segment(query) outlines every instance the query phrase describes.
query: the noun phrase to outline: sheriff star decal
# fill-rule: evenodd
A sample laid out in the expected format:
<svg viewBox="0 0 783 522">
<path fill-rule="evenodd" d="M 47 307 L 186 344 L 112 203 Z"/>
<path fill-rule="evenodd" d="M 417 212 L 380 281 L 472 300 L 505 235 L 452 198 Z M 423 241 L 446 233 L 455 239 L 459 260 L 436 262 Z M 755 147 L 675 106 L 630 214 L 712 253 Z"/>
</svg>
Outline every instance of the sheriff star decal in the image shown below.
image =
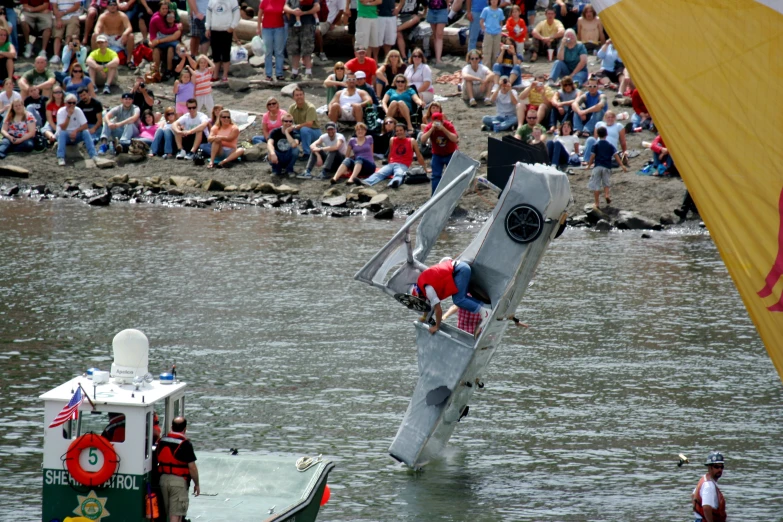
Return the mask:
<svg viewBox="0 0 783 522">
<path fill-rule="evenodd" d="M 105 506 L 108 497 L 98 497 L 93 489 L 91 490 L 87 496 L 77 495 L 78 505 L 73 511 L 74 514 L 93 520 L 100 522 L 102 518 L 107 517 L 110 515 Z"/>
</svg>

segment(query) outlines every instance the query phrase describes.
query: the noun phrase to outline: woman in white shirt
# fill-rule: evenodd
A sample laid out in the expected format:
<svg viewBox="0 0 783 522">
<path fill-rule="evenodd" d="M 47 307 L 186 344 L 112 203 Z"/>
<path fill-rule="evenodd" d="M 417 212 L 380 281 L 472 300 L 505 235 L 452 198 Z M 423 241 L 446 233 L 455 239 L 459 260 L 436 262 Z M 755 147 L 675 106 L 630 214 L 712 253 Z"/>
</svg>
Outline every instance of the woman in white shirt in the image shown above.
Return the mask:
<svg viewBox="0 0 783 522">
<path fill-rule="evenodd" d="M 560 135 L 556 136 L 554 140 L 547 141 L 546 143 L 551 163 L 554 167 L 573 166 L 579 166 L 581 163 L 579 153 L 580 147 L 578 137 L 573 134 L 572 122 L 564 120 L 561 126 Z"/>
<path fill-rule="evenodd" d="M 419 97 L 423 100 L 425 104 L 429 104 L 434 99 L 434 90 L 432 87 L 432 71 L 426 63 L 424 52 L 419 48 L 415 48 L 411 54 L 410 63 L 406 69 L 404 74 L 410 84 L 416 87 Z"/>
</svg>

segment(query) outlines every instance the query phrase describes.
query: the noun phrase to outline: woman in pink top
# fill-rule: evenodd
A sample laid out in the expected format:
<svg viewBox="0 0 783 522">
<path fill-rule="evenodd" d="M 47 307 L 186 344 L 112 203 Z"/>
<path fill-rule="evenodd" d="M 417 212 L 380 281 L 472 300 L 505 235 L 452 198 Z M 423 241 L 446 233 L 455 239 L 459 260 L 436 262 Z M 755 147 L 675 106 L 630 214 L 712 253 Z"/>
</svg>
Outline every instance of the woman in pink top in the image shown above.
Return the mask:
<svg viewBox="0 0 783 522">
<path fill-rule="evenodd" d="M 227 164 L 239 158 L 245 153 L 245 149 L 237 146 L 238 137 L 240 132 L 238 128 L 233 122 L 229 111 L 224 109 L 220 112 L 218 121 L 212 128 L 209 135 L 208 140 L 211 146 L 211 162 L 207 168 L 222 168 Z M 217 157 L 225 158 L 216 164 Z"/>
<path fill-rule="evenodd" d="M 277 128 L 282 127 L 282 121 L 283 117 L 288 115 L 287 111 L 281 108 L 278 100 L 274 97 L 270 97 L 267 102 L 266 106 L 268 111 L 263 115 L 262 122 L 262 128 L 263 136 L 255 136 L 250 140 L 254 145 L 260 143 L 265 143 L 269 138 L 270 133 Z"/>
<path fill-rule="evenodd" d="M 143 112 L 140 119 L 139 128 L 139 133 L 138 137 L 131 141 L 139 141 L 149 146 L 151 145 L 155 137 L 155 135 L 159 127 L 159 124 L 155 122 L 155 117 L 152 111 L 148 109 Z"/>
</svg>

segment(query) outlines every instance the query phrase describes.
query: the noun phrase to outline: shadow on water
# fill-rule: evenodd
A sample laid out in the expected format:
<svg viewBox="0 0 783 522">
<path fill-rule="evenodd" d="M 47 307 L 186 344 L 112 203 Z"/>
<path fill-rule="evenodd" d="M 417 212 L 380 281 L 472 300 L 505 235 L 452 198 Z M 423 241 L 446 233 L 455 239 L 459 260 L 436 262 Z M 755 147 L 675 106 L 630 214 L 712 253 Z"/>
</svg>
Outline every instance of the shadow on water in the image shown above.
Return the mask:
<svg viewBox="0 0 783 522">
<path fill-rule="evenodd" d="M 510 329 L 471 405 L 470 415 L 460 424 L 444 457 L 418 473 L 404 469 L 386 455 L 417 378 L 411 314 L 377 292 L 353 281 L 352 276 L 401 224 L 354 218 L 295 217 L 262 211 L 222 212 L 126 205 L 97 210 L 75 202 L 0 202 L 0 394 L 0 510 L 31 520 L 40 513 L 42 411 L 39 394 L 90 366 L 110 367 L 112 337 L 123 328 L 138 327 L 151 338 L 151 371 L 156 374 L 176 362 L 180 376 L 189 383 L 189 433 L 199 449 L 242 448 L 246 450 L 327 455 L 338 463 L 324 520 L 408 521 L 517 520 L 640 520 L 652 512 L 659 521 L 689 518 L 689 494 L 703 469 L 699 463 L 710 449 L 721 448 L 729 458 L 722 484 L 732 520 L 775 520 L 783 507 L 769 463 L 781 460 L 781 384 L 708 235 L 697 229 L 676 229 L 642 241 L 637 233 L 600 234 L 570 229 L 549 250 L 517 315 L 530 329 Z M 469 242 L 479 225 L 460 224 L 448 227 L 431 258 L 455 254 Z M 676 454 L 685 452 L 695 464 L 677 469 Z"/>
</svg>

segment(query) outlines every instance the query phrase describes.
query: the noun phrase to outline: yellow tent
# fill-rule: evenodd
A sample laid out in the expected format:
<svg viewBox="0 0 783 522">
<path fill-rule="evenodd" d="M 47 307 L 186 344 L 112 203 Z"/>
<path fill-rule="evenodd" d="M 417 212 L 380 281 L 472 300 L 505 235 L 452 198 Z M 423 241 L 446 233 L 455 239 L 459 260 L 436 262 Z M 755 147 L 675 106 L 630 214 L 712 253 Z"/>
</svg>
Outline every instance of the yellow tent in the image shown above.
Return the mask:
<svg viewBox="0 0 783 522">
<path fill-rule="evenodd" d="M 718 248 L 778 372 L 783 380 L 783 99 L 783 0 L 592 0 L 644 100 Z"/>
</svg>

